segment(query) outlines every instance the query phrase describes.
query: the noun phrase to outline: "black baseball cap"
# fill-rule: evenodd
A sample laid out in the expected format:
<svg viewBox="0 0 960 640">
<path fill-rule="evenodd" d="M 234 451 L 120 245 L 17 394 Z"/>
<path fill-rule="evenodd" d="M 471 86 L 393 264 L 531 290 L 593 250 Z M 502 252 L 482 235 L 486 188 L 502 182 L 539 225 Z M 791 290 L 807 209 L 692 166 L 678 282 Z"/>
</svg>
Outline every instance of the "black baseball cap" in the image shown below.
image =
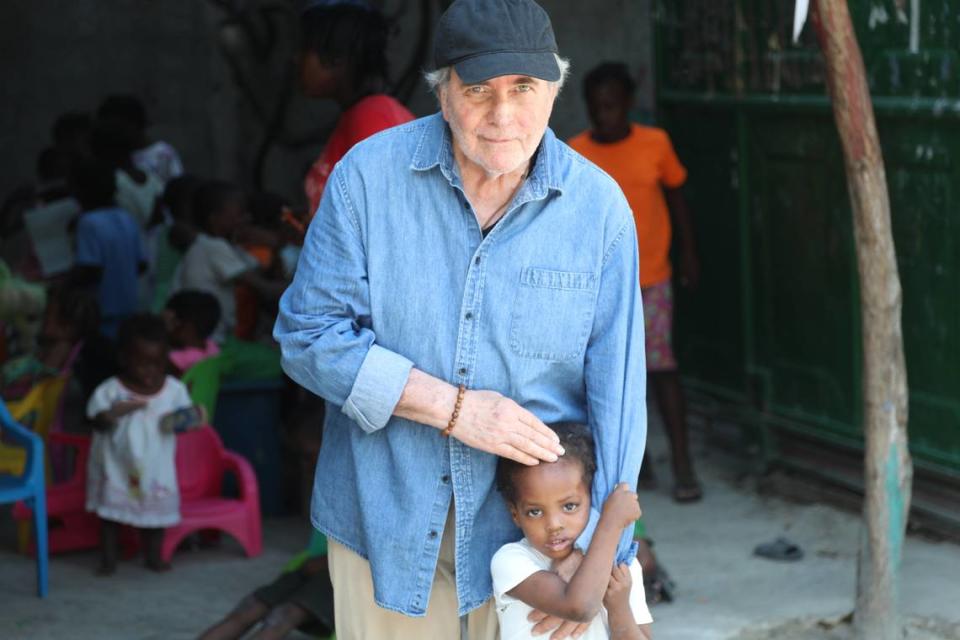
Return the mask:
<svg viewBox="0 0 960 640">
<path fill-rule="evenodd" d="M 549 16 L 534 0 L 455 0 L 440 18 L 434 41 L 434 69 L 453 66 L 461 80 L 468 84 L 479 83 L 494 77 L 506 75 L 524 75 L 550 81 L 559 81 L 561 74 L 556 58 L 557 46 Z"/>
</svg>

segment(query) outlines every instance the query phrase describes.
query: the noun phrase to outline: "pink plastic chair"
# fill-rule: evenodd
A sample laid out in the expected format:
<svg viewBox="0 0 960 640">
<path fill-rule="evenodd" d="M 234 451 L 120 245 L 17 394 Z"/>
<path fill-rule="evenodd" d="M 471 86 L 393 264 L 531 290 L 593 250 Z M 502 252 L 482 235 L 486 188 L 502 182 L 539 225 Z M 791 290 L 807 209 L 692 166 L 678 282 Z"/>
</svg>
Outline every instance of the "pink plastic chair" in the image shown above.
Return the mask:
<svg viewBox="0 0 960 640">
<path fill-rule="evenodd" d="M 48 486 L 46 491 L 48 527 L 48 549 L 51 554 L 95 548 L 99 545 L 99 517 L 85 510 L 86 474 L 91 440 L 89 436 L 54 432 L 48 435 L 50 445 L 74 450 L 72 472 L 67 480 Z M 138 545 L 136 532 L 125 527 L 121 534 L 121 543 L 125 557 L 136 553 Z M 32 555 L 36 552 L 28 528 L 21 526 L 19 532 L 19 547 L 22 552 Z M 28 526 L 32 517 L 32 512 L 23 501 L 13 507 L 13 519 Z"/>
<path fill-rule="evenodd" d="M 181 523 L 166 530 L 162 550 L 164 560 L 169 561 L 180 542 L 190 533 L 200 530 L 218 530 L 228 533 L 238 540 L 250 558 L 262 553 L 262 534 L 257 481 L 251 465 L 239 455 L 225 450 L 219 437 L 210 426 L 205 427 L 177 436 L 176 462 L 181 501 Z M 48 487 L 46 492 L 49 527 L 49 553 L 55 553 L 95 548 L 99 545 L 99 517 L 85 510 L 86 473 L 91 438 L 87 436 L 56 433 L 49 436 L 52 443 L 76 449 L 73 472 L 69 480 Z M 221 489 L 224 472 L 235 473 L 241 495 L 239 499 L 223 498 Z M 124 556 L 134 555 L 139 541 L 134 529 L 123 527 L 121 535 Z M 14 520 L 30 520 L 33 512 L 22 502 L 13 507 Z M 27 537 L 21 541 L 21 550 L 31 555 L 35 552 Z"/>
<path fill-rule="evenodd" d="M 181 502 L 181 523 L 166 529 L 162 549 L 163 561 L 169 561 L 180 542 L 191 533 L 204 530 L 218 530 L 228 533 L 240 543 L 248 557 L 258 556 L 262 551 L 262 536 L 258 486 L 252 466 L 242 457 L 225 449 L 217 433 L 208 426 L 178 435 L 176 463 Z M 222 482 L 225 471 L 235 474 L 240 493 L 240 498 L 222 497 Z"/>
</svg>

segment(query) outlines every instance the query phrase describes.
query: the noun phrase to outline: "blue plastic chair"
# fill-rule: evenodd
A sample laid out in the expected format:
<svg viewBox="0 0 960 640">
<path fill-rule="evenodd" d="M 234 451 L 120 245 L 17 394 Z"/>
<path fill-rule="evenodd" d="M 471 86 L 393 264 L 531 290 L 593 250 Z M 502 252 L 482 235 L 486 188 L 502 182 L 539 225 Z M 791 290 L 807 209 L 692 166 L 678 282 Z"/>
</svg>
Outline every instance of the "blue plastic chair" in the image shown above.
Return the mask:
<svg viewBox="0 0 960 640">
<path fill-rule="evenodd" d="M 36 540 L 37 586 L 38 597 L 44 598 L 48 592 L 48 564 L 47 519 L 44 471 L 43 443 L 41 438 L 13 420 L 4 403 L 0 402 L 0 432 L 4 439 L 18 444 L 27 450 L 27 459 L 22 476 L 0 474 L 0 504 L 24 500 L 32 510 Z"/>
</svg>

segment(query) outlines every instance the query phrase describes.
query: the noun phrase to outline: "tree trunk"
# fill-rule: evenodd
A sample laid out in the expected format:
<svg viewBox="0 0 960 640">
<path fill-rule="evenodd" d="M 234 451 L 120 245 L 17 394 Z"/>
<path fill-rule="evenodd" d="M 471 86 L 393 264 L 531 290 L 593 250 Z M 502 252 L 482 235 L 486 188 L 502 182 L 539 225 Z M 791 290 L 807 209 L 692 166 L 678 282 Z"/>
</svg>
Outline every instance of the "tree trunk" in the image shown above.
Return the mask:
<svg viewBox="0 0 960 640">
<path fill-rule="evenodd" d="M 907 439 L 907 383 L 901 331 L 901 290 L 891 229 L 889 200 L 885 172 L 861 52 L 852 26 L 846 0 L 815 0 L 811 16 L 826 63 L 826 75 L 844 155 L 849 194 L 853 213 L 859 276 L 862 324 L 865 473 L 864 523 L 858 559 L 857 592 L 854 623 L 855 637 L 866 640 L 899 640 L 904 637 L 899 612 L 898 586 L 903 544 L 911 494 L 912 468 Z"/>
</svg>

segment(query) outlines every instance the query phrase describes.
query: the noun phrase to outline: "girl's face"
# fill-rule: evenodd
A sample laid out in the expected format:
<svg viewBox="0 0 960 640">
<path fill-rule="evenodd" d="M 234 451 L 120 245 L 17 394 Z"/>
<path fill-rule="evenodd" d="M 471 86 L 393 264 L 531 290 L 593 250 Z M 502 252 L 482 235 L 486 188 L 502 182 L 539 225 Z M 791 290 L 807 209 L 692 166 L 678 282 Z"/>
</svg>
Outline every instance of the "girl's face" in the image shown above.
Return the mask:
<svg viewBox="0 0 960 640">
<path fill-rule="evenodd" d="M 167 368 L 167 349 L 163 344 L 136 337 L 131 343 L 127 350 L 121 354 L 121 369 L 123 373 L 122 380 L 132 391 L 143 394 L 153 394 L 161 389 L 165 380 Z"/>
<path fill-rule="evenodd" d="M 572 553 L 574 543 L 586 527 L 590 511 L 590 490 L 584 481 L 582 464 L 578 461 L 568 461 L 561 458 L 557 463 L 544 463 L 518 471 L 514 477 L 517 496 L 516 503 L 510 505 L 511 514 L 515 523 L 520 527 L 530 544 L 541 553 L 554 560 L 562 560 Z"/>
</svg>

